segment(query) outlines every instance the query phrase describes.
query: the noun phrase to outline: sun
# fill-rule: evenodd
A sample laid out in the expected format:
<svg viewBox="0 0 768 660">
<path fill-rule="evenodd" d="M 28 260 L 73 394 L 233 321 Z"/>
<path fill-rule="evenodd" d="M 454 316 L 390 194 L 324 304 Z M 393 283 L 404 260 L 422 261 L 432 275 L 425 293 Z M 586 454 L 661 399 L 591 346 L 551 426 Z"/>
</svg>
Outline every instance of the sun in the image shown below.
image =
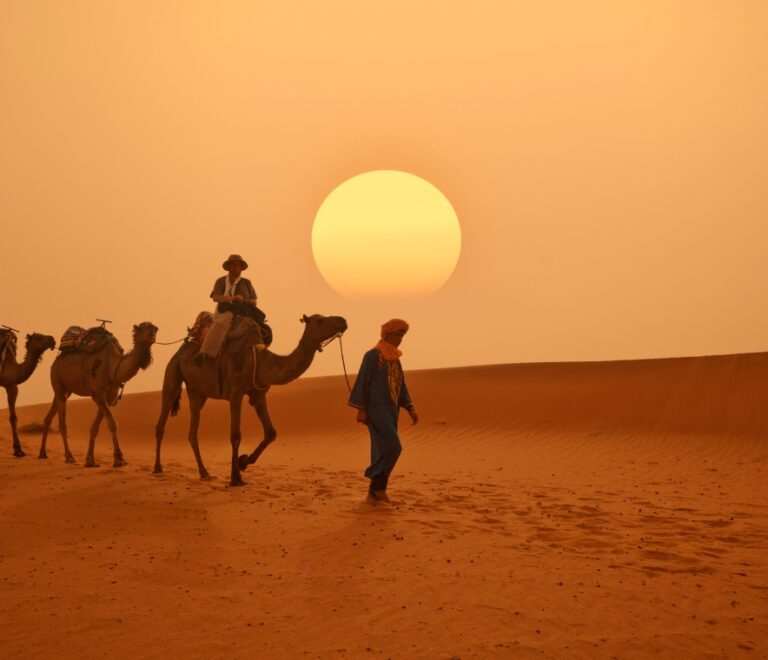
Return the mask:
<svg viewBox="0 0 768 660">
<path fill-rule="evenodd" d="M 363 173 L 346 180 L 328 195 L 317 212 L 312 231 L 312 250 L 318 268 L 324 278 L 337 292 L 351 299 L 359 299 L 399 296 L 417 297 L 429 295 L 446 283 L 457 264 L 461 249 L 461 230 L 457 215 L 448 199 L 433 185 L 420 177 L 401 171 L 381 170 Z"/>
</svg>

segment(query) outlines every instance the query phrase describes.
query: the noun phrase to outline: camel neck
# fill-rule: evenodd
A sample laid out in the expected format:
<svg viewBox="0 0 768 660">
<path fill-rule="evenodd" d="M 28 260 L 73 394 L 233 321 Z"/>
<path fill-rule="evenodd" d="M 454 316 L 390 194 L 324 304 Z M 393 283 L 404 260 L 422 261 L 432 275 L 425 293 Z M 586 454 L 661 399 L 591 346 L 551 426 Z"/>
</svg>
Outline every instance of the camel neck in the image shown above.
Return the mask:
<svg viewBox="0 0 768 660">
<path fill-rule="evenodd" d="M 313 360 L 316 352 L 316 348 L 311 340 L 304 334 L 300 340 L 297 346 L 289 355 L 281 356 L 266 350 L 260 353 L 258 357 L 258 372 L 259 380 L 265 385 L 279 385 L 293 381 L 307 371 Z"/>
<path fill-rule="evenodd" d="M 24 360 L 19 364 L 13 356 L 8 356 L 3 371 L 10 372 L 7 380 L 16 384 L 20 384 L 28 380 L 36 368 L 40 360 L 43 351 L 38 351 L 26 350 Z"/>
<path fill-rule="evenodd" d="M 151 361 L 151 350 L 150 346 L 144 343 L 136 343 L 130 352 L 121 358 L 115 373 L 115 381 L 118 383 L 123 383 L 131 379 L 141 369 L 146 369 L 149 365 Z"/>
</svg>

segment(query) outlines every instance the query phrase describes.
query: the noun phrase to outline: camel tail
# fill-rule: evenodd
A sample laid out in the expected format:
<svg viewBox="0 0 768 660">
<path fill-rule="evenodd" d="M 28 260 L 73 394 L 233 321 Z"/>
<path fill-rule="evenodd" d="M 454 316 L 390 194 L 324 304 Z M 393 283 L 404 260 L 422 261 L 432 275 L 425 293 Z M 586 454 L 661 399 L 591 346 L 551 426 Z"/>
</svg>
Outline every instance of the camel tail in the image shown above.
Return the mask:
<svg viewBox="0 0 768 660">
<path fill-rule="evenodd" d="M 162 390 L 162 402 L 163 410 L 160 421 L 164 423 L 164 419 L 170 412 L 170 416 L 176 416 L 180 408 L 180 402 L 183 383 L 183 376 L 181 371 L 177 354 L 172 357 L 167 366 L 165 371 Z"/>
<path fill-rule="evenodd" d="M 175 417 L 178 413 L 180 408 L 181 396 L 181 388 L 179 388 L 176 394 L 176 396 L 172 404 L 170 413 L 171 417 Z"/>
</svg>

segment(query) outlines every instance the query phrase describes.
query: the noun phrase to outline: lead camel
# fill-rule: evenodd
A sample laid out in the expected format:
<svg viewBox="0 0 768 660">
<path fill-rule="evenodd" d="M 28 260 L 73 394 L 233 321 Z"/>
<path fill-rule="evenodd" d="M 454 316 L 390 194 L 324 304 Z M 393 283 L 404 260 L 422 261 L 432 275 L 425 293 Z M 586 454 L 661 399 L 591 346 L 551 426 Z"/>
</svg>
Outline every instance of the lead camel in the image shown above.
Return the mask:
<svg viewBox="0 0 768 660">
<path fill-rule="evenodd" d="M 297 346 L 289 355 L 277 355 L 268 350 L 256 351 L 257 333 L 249 333 L 225 346 L 223 355 L 207 366 L 200 366 L 193 360 L 201 345 L 195 341 L 187 341 L 171 359 L 166 368 L 162 393 L 162 408 L 156 428 L 156 452 L 155 473 L 162 473 L 160 454 L 165 425 L 169 415 L 178 412 L 182 384 L 186 385 L 191 410 L 189 436 L 201 479 L 211 478 L 201 459 L 198 441 L 198 431 L 201 409 L 208 398 L 228 400 L 231 419 L 230 438 L 232 450 L 230 486 L 243 486 L 241 471 L 255 462 L 267 446 L 276 439 L 277 433 L 269 416 L 266 397 L 271 386 L 285 384 L 298 378 L 309 368 L 316 354 L 326 342 L 342 334 L 347 328 L 346 319 L 336 316 L 327 317 L 316 314 L 301 319 L 305 327 Z M 238 456 L 241 439 L 240 421 L 243 396 L 248 397 L 263 427 L 263 439 L 251 454 Z"/>
</svg>

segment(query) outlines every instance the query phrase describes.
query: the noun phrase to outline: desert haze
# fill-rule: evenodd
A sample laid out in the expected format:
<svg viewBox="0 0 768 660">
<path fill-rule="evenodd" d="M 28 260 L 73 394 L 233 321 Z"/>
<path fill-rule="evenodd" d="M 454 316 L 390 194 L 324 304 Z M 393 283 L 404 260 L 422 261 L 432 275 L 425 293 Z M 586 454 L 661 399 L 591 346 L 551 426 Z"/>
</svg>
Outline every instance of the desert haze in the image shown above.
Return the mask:
<svg viewBox="0 0 768 660">
<path fill-rule="evenodd" d="M 408 384 L 423 419 L 416 427 L 401 419 L 404 452 L 389 488 L 394 505 L 365 503 L 369 437 L 348 406 L 343 376 L 308 378 L 272 390 L 270 406 L 279 439 L 244 474 L 246 488 L 227 488 L 230 450 L 227 403 L 211 400 L 202 412 L 201 450 L 215 480 L 200 481 L 186 436 L 189 418 L 186 399 L 177 418 L 170 419 L 163 448 L 164 474 L 152 475 L 159 393 L 129 394 L 117 407 L 126 468 L 108 468 L 112 442 L 104 429 L 95 446 L 101 469 L 82 468 L 94 406 L 88 399 L 69 404 L 70 443 L 78 465 L 65 465 L 60 435 L 49 437 L 49 461 L 37 460 L 39 434 L 21 436 L 28 458 L 12 457 L 7 411 L 0 412 L 0 528 L 0 634 L 3 657 L 107 657 L 197 657 L 420 658 L 765 657 L 768 653 L 768 488 L 766 481 L 768 418 L 768 353 L 725 356 L 617 362 L 523 364 L 407 372 Z M 245 409 L 243 449 L 251 450 L 261 437 L 258 419 Z M 41 421 L 48 405 L 20 408 L 20 425 Z"/>
</svg>

